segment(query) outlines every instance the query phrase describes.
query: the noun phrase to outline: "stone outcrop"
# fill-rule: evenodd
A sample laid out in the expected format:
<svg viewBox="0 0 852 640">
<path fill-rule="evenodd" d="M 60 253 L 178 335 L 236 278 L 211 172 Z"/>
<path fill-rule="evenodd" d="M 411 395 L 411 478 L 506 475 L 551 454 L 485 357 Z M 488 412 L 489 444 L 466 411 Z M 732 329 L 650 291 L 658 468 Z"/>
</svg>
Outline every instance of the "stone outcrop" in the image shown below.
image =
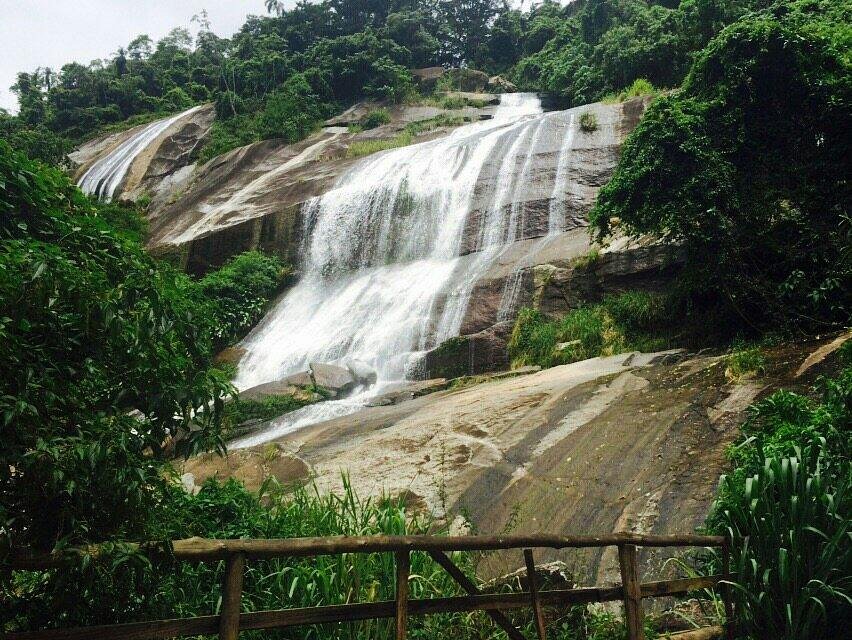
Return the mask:
<svg viewBox="0 0 852 640">
<path fill-rule="evenodd" d="M 188 461 L 185 469 L 201 482 L 210 476 L 243 478 L 256 486 L 269 472 L 285 483 L 314 478 L 321 491 L 341 489 L 340 469 L 346 470 L 360 496 L 416 494 L 422 507 L 440 515 L 446 505 L 449 517 L 465 512 L 480 533 L 502 533 L 510 522 L 514 534 L 541 532 L 572 535 L 629 531 L 658 534 L 690 533 L 704 521 L 720 475 L 727 468 L 726 449 L 737 436 L 748 404 L 777 388 L 806 389 L 820 375 L 828 373 L 832 355 L 797 376 L 799 371 L 832 337 L 816 343 L 781 346 L 768 350 L 766 372 L 744 383 L 730 383 L 725 377 L 725 357 L 713 354 L 691 355 L 679 351 L 656 354 L 624 354 L 565 365 L 519 377 L 446 390 L 384 406 L 368 407 L 354 414 L 310 426 L 255 447 L 231 451 L 226 459 L 208 455 Z M 567 573 L 586 585 L 603 584 L 618 576 L 617 554 L 598 549 L 536 553 L 540 563 L 562 560 Z M 502 576 L 518 568 L 518 555 L 496 554 L 484 559 L 479 568 L 484 577 Z M 645 575 L 666 578 L 665 550 L 643 550 L 641 558 Z"/>
<path fill-rule="evenodd" d="M 357 386 L 358 382 L 352 372 L 347 368 L 325 363 L 310 363 L 311 375 L 314 386 L 324 389 L 332 393 L 335 398 L 346 394 Z"/>
<path fill-rule="evenodd" d="M 487 87 L 488 91 L 495 93 L 513 93 L 518 91 L 518 87 L 513 83 L 502 76 L 496 75 L 489 79 Z"/>
<path fill-rule="evenodd" d="M 184 184 L 195 169 L 194 163 L 198 153 L 206 140 L 215 117 L 214 105 L 209 104 L 180 119 L 165 131 L 133 161 L 116 195 L 116 199 L 136 201 L 144 195 L 151 198 L 153 206 L 159 206 L 169 201 Z M 99 137 L 85 143 L 69 156 L 73 168 L 72 173 L 75 180 L 84 174 L 92 164 L 148 125 L 141 125 L 122 132 Z"/>
</svg>

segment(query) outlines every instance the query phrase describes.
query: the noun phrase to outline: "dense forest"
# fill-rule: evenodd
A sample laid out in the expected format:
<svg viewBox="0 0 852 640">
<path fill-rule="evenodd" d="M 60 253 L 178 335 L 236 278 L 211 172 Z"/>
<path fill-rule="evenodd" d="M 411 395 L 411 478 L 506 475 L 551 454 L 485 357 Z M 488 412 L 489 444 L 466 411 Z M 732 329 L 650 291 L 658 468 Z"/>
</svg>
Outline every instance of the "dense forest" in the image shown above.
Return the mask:
<svg viewBox="0 0 852 640">
<path fill-rule="evenodd" d="M 421 100 L 412 70 L 432 66 L 470 68 L 501 75 L 522 90 L 549 92 L 567 107 L 649 91 L 655 99 L 626 143 L 612 181 L 603 188 L 590 220 L 596 238 L 653 235 L 683 247 L 686 265 L 670 296 L 653 304 L 630 294 L 579 314 L 624 320 L 625 331 L 687 325 L 723 349 L 734 340 L 789 340 L 848 328 L 852 301 L 852 222 L 849 215 L 852 94 L 852 4 L 847 0 L 577 0 L 565 6 L 546 0 L 522 11 L 501 0 L 304 0 L 288 11 L 271 0 L 230 39 L 214 35 L 206 15 L 157 42 L 142 34 L 104 60 L 20 72 L 14 87 L 21 108 L 16 116 L 0 112 L 0 573 L 12 547 L 49 551 L 104 541 L 114 545 L 100 558 L 63 571 L 21 572 L 0 587 L 0 632 L 206 614 L 216 609 L 222 568 L 155 566 L 119 541 L 148 539 L 446 532 L 445 526 L 407 513 L 403 503 L 291 492 L 269 485 L 257 496 L 235 482 L 208 482 L 196 496 L 183 492 L 169 462 L 204 451 L 221 451 L 235 409 L 229 369 L 213 363 L 216 352 L 238 341 L 260 318 L 291 272 L 278 260 L 253 251 L 198 279 L 144 251 L 145 222 L 138 206 L 99 203 L 81 194 L 64 172 L 67 154 L 83 140 L 212 101 L 217 115 L 204 159 L 261 139 L 301 140 L 358 99 L 412 103 Z M 809 395 L 780 391 L 753 405 L 707 528 L 733 538 L 737 601 L 745 631 L 753 638 L 828 638 L 850 607 L 849 461 L 852 354 L 846 344 L 834 375 L 820 379 Z M 372 555 L 362 566 L 285 561 L 257 564 L 247 576 L 246 594 L 255 610 L 297 595 L 303 606 L 344 603 L 351 594 L 392 599 L 387 563 Z M 553 344 L 589 336 L 522 312 L 509 346 L 518 362 L 550 366 Z M 500 631 L 484 616 L 458 616 L 416 622 L 411 638 L 498 638 Z M 617 620 L 584 609 L 553 636 L 565 640 L 609 640 L 623 636 Z M 434 563 L 418 557 L 416 591 L 437 596 L 456 593 Z M 390 626 L 349 628 L 352 638 L 390 637 Z M 315 638 L 340 637 L 336 628 L 318 627 L 299 637 Z M 791 594 L 777 566 L 805 586 Z M 582 357 L 599 355 L 602 341 L 589 340 Z M 462 555 L 456 560 L 471 574 L 477 559 Z M 613 329 L 602 320 L 596 338 Z"/>
<path fill-rule="evenodd" d="M 196 103 L 215 101 L 220 120 L 213 146 L 216 152 L 263 138 L 285 137 L 292 142 L 308 134 L 320 121 L 359 98 L 410 100 L 415 89 L 411 69 L 432 66 L 464 66 L 505 75 L 524 90 L 542 90 L 561 95 L 568 105 L 588 103 L 624 89 L 642 77 L 658 87 L 671 88 L 680 85 L 696 55 L 719 30 L 749 12 L 772 4 L 766 0 L 659 0 L 579 0 L 564 6 L 548 0 L 522 12 L 503 0 L 328 0 L 320 2 L 301 2 L 292 10 L 281 10 L 277 2 L 266 2 L 272 16 L 252 16 L 230 40 L 215 36 L 205 15 L 196 16 L 197 36 L 181 26 L 156 43 L 143 34 L 106 59 L 20 73 L 13 89 L 20 101 L 19 116 L 0 119 L 0 127 L 13 144 L 56 162 L 75 143 L 110 126 L 182 110 Z"/>
</svg>

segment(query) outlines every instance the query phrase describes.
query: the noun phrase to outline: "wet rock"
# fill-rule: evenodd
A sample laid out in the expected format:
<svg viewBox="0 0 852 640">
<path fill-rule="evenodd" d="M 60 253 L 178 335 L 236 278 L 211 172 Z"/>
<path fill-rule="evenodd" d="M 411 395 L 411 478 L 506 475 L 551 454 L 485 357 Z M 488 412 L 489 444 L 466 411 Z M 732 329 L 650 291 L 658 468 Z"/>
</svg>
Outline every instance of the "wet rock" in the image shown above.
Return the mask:
<svg viewBox="0 0 852 640">
<path fill-rule="evenodd" d="M 340 396 L 352 390 L 356 386 L 357 381 L 350 370 L 344 367 L 323 363 L 310 363 L 311 377 L 315 386 L 325 389 L 331 392 L 336 396 Z"/>
<path fill-rule="evenodd" d="M 370 407 L 393 406 L 409 400 L 445 390 L 449 387 L 449 381 L 445 378 L 439 378 L 437 379 L 424 380 L 401 384 L 387 390 L 382 394 L 371 399 L 366 406 Z"/>
<path fill-rule="evenodd" d="M 370 364 L 357 360 L 353 360 L 347 363 L 347 367 L 355 380 L 359 385 L 371 386 L 375 384 L 378 378 L 377 371 Z"/>
<path fill-rule="evenodd" d="M 243 347 L 232 346 L 225 349 L 218 354 L 217 355 L 214 360 L 214 364 L 238 364 L 247 351 Z"/>
<path fill-rule="evenodd" d="M 508 369 L 509 362 L 505 346 L 512 328 L 512 322 L 505 322 L 496 324 L 478 333 L 452 338 L 426 354 L 423 360 L 421 369 L 425 378 L 455 378 Z"/>
<path fill-rule="evenodd" d="M 518 87 L 513 83 L 502 76 L 496 75 L 489 79 L 487 87 L 489 91 L 496 93 L 513 93 L 518 91 Z"/>
</svg>

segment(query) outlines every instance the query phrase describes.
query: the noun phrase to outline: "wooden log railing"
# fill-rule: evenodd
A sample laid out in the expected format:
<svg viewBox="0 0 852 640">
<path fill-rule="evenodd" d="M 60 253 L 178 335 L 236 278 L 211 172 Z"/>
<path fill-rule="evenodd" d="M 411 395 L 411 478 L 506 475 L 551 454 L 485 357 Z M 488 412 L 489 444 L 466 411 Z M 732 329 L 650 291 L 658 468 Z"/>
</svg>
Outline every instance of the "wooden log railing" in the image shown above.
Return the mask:
<svg viewBox="0 0 852 640">
<path fill-rule="evenodd" d="M 547 638 L 543 608 L 596 602 L 623 601 L 629 640 L 644 640 L 642 598 L 683 595 L 696 590 L 720 588 L 727 618 L 726 637 L 733 640 L 732 607 L 727 583 L 729 555 L 728 544 L 724 537 L 689 535 L 648 536 L 628 533 L 619 533 L 602 536 L 466 536 L 462 537 L 424 536 L 337 537 L 264 540 L 213 540 L 193 538 L 174 542 L 171 546 L 174 559 L 187 562 L 226 562 L 219 615 L 72 629 L 0 633 L 0 640 L 156 640 L 189 636 L 218 634 L 219 640 L 237 640 L 241 631 L 379 619 L 395 619 L 397 640 L 406 639 L 409 617 L 445 613 L 483 611 L 514 640 L 524 640 L 524 636 L 511 622 L 503 611 L 532 607 L 538 640 Z M 253 612 L 239 611 L 246 562 L 277 558 L 309 557 L 353 553 L 392 553 L 395 558 L 395 600 Z M 591 548 L 617 546 L 622 584 L 614 587 L 589 587 L 559 590 L 538 590 L 533 549 Z M 450 552 L 508 550 L 523 550 L 529 592 L 482 594 L 448 556 Z M 723 571 L 720 575 L 642 583 L 638 563 L 638 547 L 722 547 Z M 410 600 L 409 595 L 410 553 L 427 552 L 467 593 L 462 596 Z M 41 570 L 60 567 L 84 553 L 98 555 L 97 547 L 44 556 L 14 554 L 4 568 L 14 570 Z M 162 549 L 162 542 L 136 545 L 141 551 Z"/>
</svg>

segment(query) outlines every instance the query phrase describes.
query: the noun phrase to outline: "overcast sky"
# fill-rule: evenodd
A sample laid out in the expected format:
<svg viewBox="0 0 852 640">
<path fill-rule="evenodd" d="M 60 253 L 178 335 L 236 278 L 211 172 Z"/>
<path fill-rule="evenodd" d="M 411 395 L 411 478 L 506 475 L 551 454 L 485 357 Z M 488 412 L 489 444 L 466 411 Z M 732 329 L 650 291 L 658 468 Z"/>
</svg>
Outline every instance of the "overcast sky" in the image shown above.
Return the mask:
<svg viewBox="0 0 852 640">
<path fill-rule="evenodd" d="M 156 41 L 177 26 L 190 27 L 191 17 L 204 9 L 208 11 L 213 31 L 223 37 L 231 36 L 243 23 L 248 14 L 266 14 L 264 0 L 0 0 L 0 107 L 14 111 L 17 107 L 17 97 L 9 91 L 18 71 L 31 71 L 40 66 L 56 69 L 71 61 L 86 63 L 109 55 L 138 35 L 146 33 Z M 285 4 L 296 4 L 294 0 Z"/>
<path fill-rule="evenodd" d="M 203 9 L 207 9 L 214 33 L 227 38 L 242 26 L 248 14 L 266 14 L 264 0 L 0 0 L 0 108 L 17 111 L 17 97 L 9 90 L 19 71 L 32 71 L 38 67 L 48 67 L 57 70 L 64 64 L 74 61 L 86 64 L 95 59 L 106 57 L 138 35 L 145 34 L 156 40 L 167 34 L 172 28 L 180 26 L 196 29 L 190 19 Z M 293 6 L 296 0 L 285 0 L 284 5 Z M 531 0 L 525 0 L 524 5 L 529 5 Z"/>
</svg>

